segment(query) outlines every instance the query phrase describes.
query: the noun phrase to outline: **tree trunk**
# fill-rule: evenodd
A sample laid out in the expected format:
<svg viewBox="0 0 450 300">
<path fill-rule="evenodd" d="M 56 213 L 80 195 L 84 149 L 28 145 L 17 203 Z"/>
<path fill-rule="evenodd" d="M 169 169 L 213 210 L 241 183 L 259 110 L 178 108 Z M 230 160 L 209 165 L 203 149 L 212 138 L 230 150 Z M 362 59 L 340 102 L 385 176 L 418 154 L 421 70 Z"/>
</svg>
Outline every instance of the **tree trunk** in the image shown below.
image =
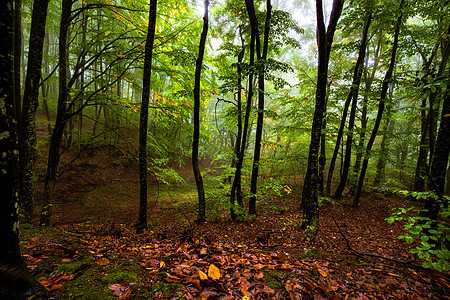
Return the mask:
<svg viewBox="0 0 450 300">
<path fill-rule="evenodd" d="M 150 94 L 151 76 L 152 58 L 156 24 L 157 0 L 151 0 L 150 3 L 148 28 L 146 44 L 145 45 L 144 72 L 143 77 L 143 88 L 139 128 L 139 171 L 140 193 L 140 200 L 139 213 L 137 227 L 137 233 L 141 233 L 147 230 L 147 140 L 148 118 L 148 110 Z"/>
<path fill-rule="evenodd" d="M 264 78 L 265 69 L 264 65 L 259 65 L 260 69 L 258 72 L 258 101 L 257 124 L 255 136 L 255 143 L 254 156 L 252 168 L 250 191 L 249 208 L 249 215 L 256 215 L 256 203 L 257 183 L 259 168 L 262 134 L 264 119 L 264 106 L 265 76 Z M 247 8 L 251 22 L 252 30 L 254 30 L 257 37 L 256 44 L 258 60 L 264 64 L 267 58 L 268 42 L 270 27 L 270 22 L 272 7 L 270 0 L 267 0 L 266 4 L 267 8 L 264 33 L 263 52 L 261 57 L 261 51 L 258 26 L 258 21 L 256 17 L 253 0 L 245 2 L 252 6 L 252 8 Z"/>
<path fill-rule="evenodd" d="M 242 162 L 243 156 L 241 156 L 241 142 L 243 134 L 242 121 L 242 67 L 241 65 L 244 57 L 245 51 L 245 47 L 244 40 L 242 34 L 242 24 L 239 28 L 239 32 L 242 46 L 239 55 L 238 53 L 237 76 L 238 85 L 237 98 L 237 105 L 238 129 L 236 141 L 235 146 L 235 174 L 231 190 L 230 197 L 231 208 L 230 210 L 231 218 L 234 219 L 236 218 L 236 214 L 233 207 L 235 203 L 236 197 L 236 193 L 241 193 L 241 175 L 242 163 L 238 166 L 238 162 Z M 242 199 L 241 194 L 238 198 Z"/>
<path fill-rule="evenodd" d="M 367 107 L 369 95 L 371 88 L 372 83 L 373 83 L 378 66 L 379 60 L 379 55 L 381 51 L 382 39 L 382 33 L 380 35 L 377 46 L 375 50 L 374 57 L 374 63 L 371 74 L 371 75 L 368 79 L 367 74 L 367 66 L 369 57 L 366 58 L 366 69 L 365 76 L 366 74 L 365 83 L 365 90 L 363 99 L 362 103 L 361 122 L 361 126 L 358 146 L 356 150 L 356 154 L 355 163 L 353 169 L 352 184 L 351 189 L 353 193 L 357 188 L 357 181 L 361 164 L 362 158 L 367 125 L 368 120 L 367 113 Z"/>
<path fill-rule="evenodd" d="M 430 197 L 426 199 L 424 204 L 420 213 L 421 216 L 430 218 L 432 220 L 436 221 L 438 218 L 441 202 L 445 200 L 441 199 L 445 189 L 446 174 L 450 150 L 450 92 L 446 89 L 444 92 L 444 100 L 441 117 L 439 129 L 430 166 L 430 173 L 428 185 L 436 194 L 439 198 Z M 438 78 L 441 78 L 447 63 L 450 53 L 450 42 L 447 38 L 441 45 L 441 54 L 442 58 L 438 72 Z M 448 35 L 450 32 L 450 24 L 446 31 Z"/>
<path fill-rule="evenodd" d="M 367 45 L 367 41 L 368 35 L 369 30 L 372 19 L 372 9 L 370 6 L 368 13 L 367 19 L 363 31 L 357 61 L 355 67 L 352 84 L 348 98 L 352 98 L 352 106 L 351 106 L 349 119 L 345 153 L 341 179 L 334 196 L 335 198 L 340 199 L 345 188 L 349 172 L 351 160 L 351 154 L 353 139 L 353 129 L 356 115 L 357 103 L 359 88 L 364 67 L 364 63 Z M 343 117 L 343 123 L 345 120 Z"/>
<path fill-rule="evenodd" d="M 2 72 L 0 76 L 0 89 L 1 93 L 0 104 L 0 154 L 0 163 L 2 170 L 0 174 L 0 192 L 2 196 L 0 204 L 0 299 L 48 299 L 47 292 L 30 274 L 20 254 L 19 239 L 19 227 L 18 210 L 19 206 L 18 187 L 18 153 L 16 117 L 14 102 L 14 67 L 13 44 L 13 0 L 0 1 L 0 48 L 0 68 Z"/>
<path fill-rule="evenodd" d="M 63 0 L 60 24 L 59 49 L 59 92 L 57 108 L 57 114 L 55 124 L 51 138 L 49 152 L 47 168 L 44 185 L 44 190 L 40 223 L 41 226 L 46 226 L 50 225 L 51 215 L 52 199 L 60 156 L 59 150 L 61 143 L 65 127 L 68 120 L 66 103 L 68 99 L 67 72 L 67 64 L 68 66 L 67 55 L 68 50 L 67 43 L 68 31 L 70 24 L 70 20 L 72 5 L 72 0 Z"/>
<path fill-rule="evenodd" d="M 422 102 L 421 119 L 421 138 L 419 148 L 419 154 L 416 165 L 414 181 L 413 190 L 418 192 L 424 191 L 425 187 L 425 175 L 427 171 L 427 167 L 428 147 L 429 143 L 428 142 L 428 127 L 429 123 L 425 109 L 427 101 L 425 97 Z"/>
<path fill-rule="evenodd" d="M 324 19 L 322 0 L 316 0 L 317 32 L 318 50 L 319 54 L 318 75 L 316 91 L 315 109 L 311 133 L 311 140 L 309 148 L 307 171 L 303 188 L 302 201 L 302 206 L 304 207 L 302 229 L 306 229 L 305 235 L 305 239 L 314 241 L 319 228 L 319 214 L 318 195 L 317 191 L 318 185 L 318 161 L 320 145 L 320 139 L 322 128 L 322 120 L 325 110 L 325 104 L 328 66 L 331 47 L 337 23 L 340 17 L 343 6 L 343 0 L 334 0 L 328 27 L 326 30 Z"/>
<path fill-rule="evenodd" d="M 359 205 L 359 201 L 369 160 L 369 153 L 371 150 L 374 142 L 377 135 L 378 130 L 383 114 L 389 86 L 391 82 L 394 69 L 395 63 L 396 54 L 398 46 L 398 39 L 402 22 L 403 14 L 403 8 L 404 0 L 401 0 L 399 7 L 400 14 L 396 22 L 395 27 L 394 40 L 391 57 L 390 64 L 387 72 L 383 81 L 377 115 L 372 133 L 369 139 L 366 149 L 365 155 L 362 166 L 360 174 L 358 181 L 358 185 L 355 197 L 353 202 L 353 206 L 356 207 Z"/>
<path fill-rule="evenodd" d="M 388 106 L 386 119 L 385 124 L 383 130 L 383 135 L 382 140 L 380 146 L 379 156 L 378 161 L 376 167 L 376 174 L 374 180 L 375 187 L 381 183 L 385 182 L 386 176 L 386 166 L 389 155 L 389 151 L 388 151 L 390 144 L 390 135 L 393 131 L 395 126 L 395 120 L 391 119 L 392 112 L 390 107 Z M 399 108 L 400 102 L 396 106 L 397 110 Z M 390 97 L 392 99 L 392 92 Z"/>
<path fill-rule="evenodd" d="M 236 190 L 235 194 L 236 200 L 239 206 L 243 207 L 243 203 L 241 187 L 241 175 L 243 164 L 244 157 L 247 146 L 247 139 L 249 135 L 249 119 L 251 111 L 252 102 L 253 94 L 253 73 L 252 68 L 254 65 L 255 47 L 256 37 L 253 30 L 251 31 L 250 48 L 249 74 L 248 77 L 248 89 L 244 121 L 242 134 L 241 147 L 239 152 L 239 156 L 237 160 L 236 169 L 236 174 L 239 174 L 239 178 L 235 176 L 232 189 L 233 189 L 234 185 Z M 231 206 L 230 211 L 231 219 L 236 219 L 236 213 L 234 209 L 235 199 L 233 193 L 231 194 L 230 201 Z"/>
<path fill-rule="evenodd" d="M 29 53 L 28 57 L 27 74 L 25 81 L 25 85 L 19 130 L 19 152 L 20 176 L 20 190 L 19 194 L 22 211 L 25 220 L 30 221 L 33 215 L 34 206 L 33 191 L 33 169 L 36 153 L 36 130 L 35 117 L 37 109 L 39 105 L 38 99 L 41 76 L 41 71 L 47 12 L 49 0 L 40 0 L 34 2 L 32 16 L 32 22 L 30 32 Z"/>
<path fill-rule="evenodd" d="M 15 118 L 19 126 L 20 121 L 22 97 L 21 96 L 21 65 L 22 43 L 22 0 L 14 0 L 14 42 L 13 46 L 14 64 L 14 75 L 13 79 L 14 83 L 14 100 Z"/>
<path fill-rule="evenodd" d="M 198 163 L 198 157 L 200 133 L 200 105 L 201 101 L 200 96 L 201 70 L 202 67 L 209 22 L 208 16 L 209 0 L 205 0 L 204 3 L 203 29 L 202 30 L 199 46 L 199 51 L 196 63 L 195 75 L 194 94 L 194 128 L 192 150 L 192 160 L 193 170 L 197 188 L 198 198 L 198 222 L 206 222 L 206 209 L 205 196 L 202 178 Z"/>
</svg>

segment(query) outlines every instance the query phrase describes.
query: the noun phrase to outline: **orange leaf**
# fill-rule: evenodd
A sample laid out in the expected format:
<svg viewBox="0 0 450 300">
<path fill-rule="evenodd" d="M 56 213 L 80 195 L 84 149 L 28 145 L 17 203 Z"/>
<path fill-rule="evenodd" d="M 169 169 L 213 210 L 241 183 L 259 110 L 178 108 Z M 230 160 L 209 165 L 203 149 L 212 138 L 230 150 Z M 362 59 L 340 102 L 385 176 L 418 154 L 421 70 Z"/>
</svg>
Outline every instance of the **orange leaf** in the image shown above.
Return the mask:
<svg viewBox="0 0 450 300">
<path fill-rule="evenodd" d="M 327 277 L 328 275 L 328 273 L 323 270 L 319 268 L 318 267 L 318 271 L 323 277 Z"/>
<path fill-rule="evenodd" d="M 208 271 L 208 275 L 211 279 L 216 280 L 220 279 L 220 270 L 213 264 L 212 263 L 209 267 Z"/>
<path fill-rule="evenodd" d="M 207 280 L 208 278 L 208 277 L 205 273 L 200 270 L 198 271 L 200 279 L 203 280 Z"/>
</svg>

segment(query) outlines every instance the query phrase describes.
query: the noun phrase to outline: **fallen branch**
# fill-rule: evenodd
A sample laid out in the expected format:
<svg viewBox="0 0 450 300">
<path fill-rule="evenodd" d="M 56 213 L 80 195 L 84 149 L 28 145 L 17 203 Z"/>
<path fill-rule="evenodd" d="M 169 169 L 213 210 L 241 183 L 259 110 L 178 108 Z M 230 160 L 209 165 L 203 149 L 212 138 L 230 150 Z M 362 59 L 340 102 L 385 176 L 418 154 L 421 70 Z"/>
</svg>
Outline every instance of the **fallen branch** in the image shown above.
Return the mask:
<svg viewBox="0 0 450 300">
<path fill-rule="evenodd" d="M 393 262 L 400 264 L 403 264 L 411 266 L 415 268 L 418 268 L 423 269 L 423 267 L 416 264 L 415 261 L 409 260 L 411 261 L 403 261 L 387 257 L 381 255 L 365 253 L 360 252 L 352 248 L 350 242 L 344 234 L 341 229 L 339 225 L 333 216 L 331 216 L 331 217 L 335 224 L 338 229 L 338 231 L 342 236 L 346 242 L 347 248 L 351 253 L 355 255 L 360 257 L 364 257 L 364 256 L 377 258 Z"/>
</svg>

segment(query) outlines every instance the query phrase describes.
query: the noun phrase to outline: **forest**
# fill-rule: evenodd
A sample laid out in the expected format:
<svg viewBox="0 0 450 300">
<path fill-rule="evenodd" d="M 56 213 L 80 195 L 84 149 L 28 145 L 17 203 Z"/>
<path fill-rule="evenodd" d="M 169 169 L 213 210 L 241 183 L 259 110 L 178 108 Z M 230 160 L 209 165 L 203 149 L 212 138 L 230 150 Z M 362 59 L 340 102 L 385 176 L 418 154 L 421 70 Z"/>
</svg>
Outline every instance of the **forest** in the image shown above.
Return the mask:
<svg viewBox="0 0 450 300">
<path fill-rule="evenodd" d="M 446 0 L 147 0 L 0 0 L 0 280 L 0 299 L 246 299 L 450 299 L 450 62 L 450 2 Z"/>
</svg>

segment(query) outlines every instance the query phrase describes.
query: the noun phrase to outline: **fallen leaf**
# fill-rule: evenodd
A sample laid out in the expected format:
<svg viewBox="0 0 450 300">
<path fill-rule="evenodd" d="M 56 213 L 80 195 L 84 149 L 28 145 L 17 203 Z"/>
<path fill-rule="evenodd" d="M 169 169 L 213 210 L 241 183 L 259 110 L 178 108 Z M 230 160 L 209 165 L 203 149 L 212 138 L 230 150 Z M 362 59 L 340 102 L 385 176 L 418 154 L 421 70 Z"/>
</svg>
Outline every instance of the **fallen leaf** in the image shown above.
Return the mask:
<svg viewBox="0 0 450 300">
<path fill-rule="evenodd" d="M 208 271 L 208 275 L 211 279 L 216 280 L 220 279 L 220 270 L 213 264 L 212 263 L 209 267 Z"/>
<path fill-rule="evenodd" d="M 318 267 L 318 271 L 323 277 L 327 277 L 328 275 L 328 273 L 323 270 L 319 268 Z"/>
<path fill-rule="evenodd" d="M 208 277 L 205 273 L 200 270 L 199 269 L 198 273 L 201 280 L 207 280 L 208 278 Z"/>
<path fill-rule="evenodd" d="M 98 260 L 97 259 L 96 263 L 101 266 L 105 266 L 109 264 L 111 262 L 106 258 L 102 258 Z"/>
</svg>

